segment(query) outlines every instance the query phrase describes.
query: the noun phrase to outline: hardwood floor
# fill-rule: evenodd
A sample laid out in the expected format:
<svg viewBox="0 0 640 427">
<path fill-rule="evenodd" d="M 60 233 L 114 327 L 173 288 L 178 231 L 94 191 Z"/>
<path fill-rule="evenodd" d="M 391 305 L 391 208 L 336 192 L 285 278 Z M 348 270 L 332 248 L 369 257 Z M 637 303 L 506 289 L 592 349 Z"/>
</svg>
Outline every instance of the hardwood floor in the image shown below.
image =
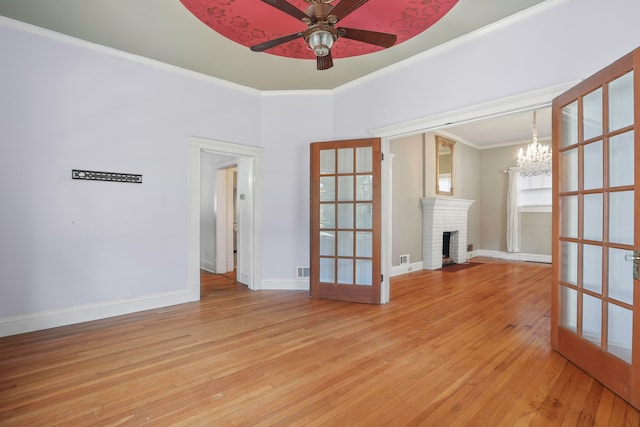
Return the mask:
<svg viewBox="0 0 640 427">
<path fill-rule="evenodd" d="M 550 266 L 538 264 L 492 262 L 457 272 L 419 271 L 392 279 L 392 301 L 383 307 L 311 299 L 302 291 L 250 291 L 230 279 L 202 277 L 202 301 L 183 305 L 0 339 L 0 426 L 176 425 L 181 426 L 223 425 L 434 426 L 640 426 L 640 413 L 552 350 L 549 344 Z"/>
</svg>

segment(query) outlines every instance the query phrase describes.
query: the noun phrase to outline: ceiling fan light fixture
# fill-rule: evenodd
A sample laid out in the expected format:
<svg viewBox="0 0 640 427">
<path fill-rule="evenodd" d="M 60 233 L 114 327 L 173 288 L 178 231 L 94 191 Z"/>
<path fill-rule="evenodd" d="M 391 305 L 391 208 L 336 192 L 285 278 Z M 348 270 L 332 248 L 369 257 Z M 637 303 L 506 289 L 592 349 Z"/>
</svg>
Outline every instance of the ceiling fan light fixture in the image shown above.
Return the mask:
<svg viewBox="0 0 640 427">
<path fill-rule="evenodd" d="M 335 39 L 334 35 L 328 31 L 322 29 L 312 32 L 308 37 L 306 41 L 310 49 L 313 50 L 314 54 L 319 57 L 323 57 L 329 54 L 330 50 L 334 43 Z"/>
</svg>

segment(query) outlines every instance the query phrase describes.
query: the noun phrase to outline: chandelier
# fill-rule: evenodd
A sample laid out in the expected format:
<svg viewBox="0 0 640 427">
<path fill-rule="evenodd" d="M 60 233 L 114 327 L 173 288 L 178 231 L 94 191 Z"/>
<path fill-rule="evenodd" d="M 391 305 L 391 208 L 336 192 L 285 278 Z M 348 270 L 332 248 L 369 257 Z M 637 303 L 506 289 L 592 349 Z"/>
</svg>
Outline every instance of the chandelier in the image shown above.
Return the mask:
<svg viewBox="0 0 640 427">
<path fill-rule="evenodd" d="M 537 139 L 536 118 L 536 110 L 533 113 L 533 140 L 527 147 L 526 152 L 521 147 L 518 153 L 517 165 L 520 169 L 521 175 L 526 176 L 551 175 L 551 152 L 548 144 L 539 144 Z"/>
</svg>

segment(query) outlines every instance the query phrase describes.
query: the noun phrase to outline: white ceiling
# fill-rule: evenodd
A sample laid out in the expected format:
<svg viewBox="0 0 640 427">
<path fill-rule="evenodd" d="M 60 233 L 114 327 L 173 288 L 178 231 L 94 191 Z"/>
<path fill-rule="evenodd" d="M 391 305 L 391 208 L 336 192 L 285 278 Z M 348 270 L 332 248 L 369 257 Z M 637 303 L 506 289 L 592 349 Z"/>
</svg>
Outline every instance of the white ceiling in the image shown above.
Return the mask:
<svg viewBox="0 0 640 427">
<path fill-rule="evenodd" d="M 486 26 L 543 2 L 542 0 L 460 0 L 445 17 L 421 34 L 401 44 L 377 53 L 355 57 L 334 60 L 334 67 L 325 71 L 315 70 L 315 61 L 287 58 L 261 53 L 252 52 L 246 47 L 233 42 L 213 31 L 194 16 L 177 0 L 0 0 L 0 15 L 4 16 L 112 48 L 146 57 L 259 90 L 299 90 L 332 89 Z M 528 112 L 456 126 L 446 130 L 469 144 L 480 148 L 517 142 L 531 138 L 532 113 Z M 538 122 L 540 139 L 550 136 L 550 114 L 539 113 Z"/>
<path fill-rule="evenodd" d="M 522 144 L 531 142 L 533 138 L 533 111 L 524 111 L 462 124 L 443 128 L 441 133 L 447 134 L 457 140 L 480 149 L 484 149 L 508 145 Z M 536 126 L 538 141 L 543 142 L 551 139 L 551 107 L 536 110 Z"/>
</svg>

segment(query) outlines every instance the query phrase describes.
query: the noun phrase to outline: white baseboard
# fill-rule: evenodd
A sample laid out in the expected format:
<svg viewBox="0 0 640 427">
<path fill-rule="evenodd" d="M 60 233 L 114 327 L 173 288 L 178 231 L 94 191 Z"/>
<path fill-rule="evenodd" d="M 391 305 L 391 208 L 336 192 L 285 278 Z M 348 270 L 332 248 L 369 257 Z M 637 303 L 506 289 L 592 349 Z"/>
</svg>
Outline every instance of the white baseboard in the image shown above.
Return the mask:
<svg viewBox="0 0 640 427">
<path fill-rule="evenodd" d="M 59 310 L 36 313 L 0 318 L 0 337 L 30 332 L 57 327 L 80 323 L 142 311 L 164 307 L 189 302 L 189 291 L 186 290 L 127 300 L 78 306 Z"/>
<path fill-rule="evenodd" d="M 471 257 L 485 257 L 502 259 L 506 260 L 521 261 L 535 262 L 542 263 L 551 263 L 552 259 L 551 255 L 547 255 L 524 253 L 509 253 L 501 251 L 490 250 L 486 250 L 480 249 L 481 250 L 476 250 L 470 253 Z"/>
<path fill-rule="evenodd" d="M 310 288 L 309 280 L 305 279 L 299 279 L 297 280 L 263 280 L 259 289 L 262 290 L 304 290 L 308 291 Z"/>
<path fill-rule="evenodd" d="M 553 258 L 549 255 L 534 254 L 524 253 L 510 253 L 499 251 L 481 249 L 470 252 L 469 251 L 467 259 L 471 259 L 473 257 L 484 257 L 501 259 L 506 260 L 525 261 L 543 263 L 551 263 Z M 405 265 L 397 265 L 392 267 L 390 276 L 392 277 L 424 269 L 423 262 L 421 261 Z"/>
<path fill-rule="evenodd" d="M 213 261 L 206 260 L 201 258 L 200 263 L 200 268 L 208 272 L 216 274 L 216 263 Z"/>
<path fill-rule="evenodd" d="M 418 262 L 412 262 L 414 263 L 392 266 L 390 277 L 398 276 L 399 275 L 406 274 L 410 272 L 421 270 L 424 268 L 422 260 Z"/>
</svg>

